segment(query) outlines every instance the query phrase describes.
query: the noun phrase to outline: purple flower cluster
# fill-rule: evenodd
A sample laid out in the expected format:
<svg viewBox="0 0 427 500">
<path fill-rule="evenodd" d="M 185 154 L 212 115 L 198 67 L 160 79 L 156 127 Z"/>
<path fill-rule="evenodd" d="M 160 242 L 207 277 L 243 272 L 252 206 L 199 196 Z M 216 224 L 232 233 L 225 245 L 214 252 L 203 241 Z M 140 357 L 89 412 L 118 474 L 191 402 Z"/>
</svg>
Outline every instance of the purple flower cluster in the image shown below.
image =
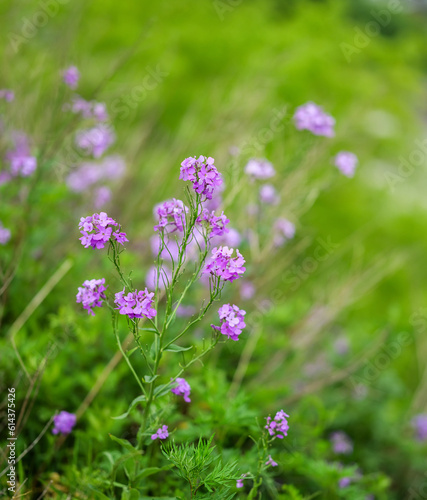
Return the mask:
<svg viewBox="0 0 427 500">
<path fill-rule="evenodd" d="M 151 266 L 148 271 L 146 277 L 146 284 L 149 289 L 154 289 L 158 286 L 159 290 L 164 290 L 172 280 L 172 274 L 169 268 L 165 266 L 161 266 L 159 280 L 157 280 L 157 266 Z"/>
<path fill-rule="evenodd" d="M 152 306 L 153 302 L 154 292 L 149 293 L 146 287 L 145 290 L 141 291 L 136 290 L 125 295 L 125 289 L 122 291 L 115 294 L 115 303 L 120 314 L 125 315 L 132 319 L 145 317 L 151 319 L 156 316 L 157 312 Z"/>
<path fill-rule="evenodd" d="M 69 67 L 63 71 L 63 80 L 66 85 L 70 88 L 74 90 L 77 87 L 80 76 L 80 74 L 76 66 L 71 66 Z"/>
<path fill-rule="evenodd" d="M 0 221 L 0 244 L 3 245 L 7 244 L 11 237 L 11 233 L 10 229 L 3 227 L 2 223 Z"/>
<path fill-rule="evenodd" d="M 210 274 L 225 281 L 229 281 L 231 282 L 239 278 L 244 273 L 246 269 L 243 265 L 245 260 L 237 248 L 236 251 L 236 257 L 233 257 L 234 248 L 225 247 L 214 248 L 212 251 L 212 256 L 210 262 L 207 263 L 203 271 L 203 274 Z"/>
<path fill-rule="evenodd" d="M 8 89 L 0 89 L 0 99 L 4 99 L 7 102 L 11 102 L 13 101 L 15 96 L 13 91 Z"/>
<path fill-rule="evenodd" d="M 90 247 L 99 249 L 104 248 L 105 245 L 112 237 L 119 243 L 123 245 L 128 240 L 125 233 L 120 231 L 120 227 L 115 231 L 113 233 L 113 227 L 119 226 L 117 222 L 106 214 L 104 211 L 99 214 L 96 213 L 91 216 L 82 217 L 79 224 L 80 232 L 83 236 L 79 238 L 83 246 L 86 248 Z"/>
<path fill-rule="evenodd" d="M 19 176 L 26 177 L 31 175 L 36 169 L 37 165 L 37 161 L 35 157 L 31 155 L 27 136 L 23 133 L 18 132 L 13 135 L 14 148 L 6 153 L 6 158 L 10 165 L 10 172 L 13 177 Z"/>
<path fill-rule="evenodd" d="M 352 453 L 353 449 L 353 444 L 351 440 L 345 432 L 338 431 L 331 434 L 330 439 L 333 449 L 334 453 L 339 454 L 348 454 Z"/>
<path fill-rule="evenodd" d="M 273 177 L 275 174 L 275 170 L 272 164 L 268 160 L 264 159 L 250 159 L 244 169 L 245 173 L 252 179 L 264 180 Z"/>
<path fill-rule="evenodd" d="M 275 221 L 274 226 L 275 234 L 273 240 L 275 246 L 278 247 L 283 246 L 288 240 L 292 239 L 295 235 L 295 225 L 287 219 L 283 218 L 279 218 Z"/>
<path fill-rule="evenodd" d="M 155 231 L 164 230 L 170 233 L 177 231 L 183 232 L 186 222 L 185 215 L 189 210 L 182 201 L 174 198 L 174 199 L 166 201 L 156 206 L 154 210 L 154 215 L 158 218 L 159 222 L 154 228 Z"/>
<path fill-rule="evenodd" d="M 82 303 L 83 308 L 88 310 L 88 314 L 96 315 L 93 311 L 93 307 L 101 307 L 103 302 L 106 298 L 104 291 L 108 288 L 105 286 L 105 278 L 101 279 L 96 279 L 88 280 L 84 281 L 82 287 L 78 287 L 78 292 L 76 298 L 76 303 Z"/>
<path fill-rule="evenodd" d="M 54 424 L 54 427 L 51 432 L 55 435 L 59 433 L 64 434 L 69 434 L 72 430 L 75 425 L 77 420 L 76 415 L 62 410 L 59 414 L 54 416 L 53 420 Z"/>
<path fill-rule="evenodd" d="M 331 116 L 325 113 L 321 107 L 312 102 L 309 102 L 299 107 L 298 107 L 294 115 L 294 119 L 297 130 L 308 130 L 316 135 L 330 137 L 334 137 L 334 131 L 335 119 Z"/>
<path fill-rule="evenodd" d="M 349 177 L 353 177 L 358 163 L 358 159 L 356 155 L 350 152 L 342 151 L 337 154 L 334 159 L 334 164 L 345 176 Z"/>
<path fill-rule="evenodd" d="M 270 416 L 266 418 L 267 422 L 266 428 L 270 436 L 276 438 L 283 439 L 287 434 L 289 427 L 288 420 L 286 419 L 290 417 L 282 410 L 278 411 L 273 420 Z"/>
<path fill-rule="evenodd" d="M 422 442 L 423 441 L 427 441 L 427 414 L 419 414 L 412 419 L 412 424 L 416 432 L 417 440 Z"/>
<path fill-rule="evenodd" d="M 189 396 L 190 394 L 191 388 L 187 381 L 183 378 L 177 378 L 176 380 L 177 386 L 171 389 L 171 392 L 177 395 L 182 395 L 184 399 L 187 403 L 188 403 L 192 402 Z"/>
<path fill-rule="evenodd" d="M 105 122 L 109 118 L 105 103 L 94 101 L 88 101 L 81 97 L 77 95 L 73 96 L 71 104 L 66 104 L 63 109 L 68 110 L 75 114 L 80 114 L 84 118 L 90 118 L 94 119 L 99 122 Z"/>
<path fill-rule="evenodd" d="M 220 216 L 216 216 L 214 211 L 210 212 L 206 209 L 203 209 L 202 213 L 197 217 L 197 222 L 202 225 L 206 225 L 208 233 L 210 237 L 221 236 L 229 232 L 229 229 L 226 227 L 230 220 L 224 215 L 223 211 Z"/>
<path fill-rule="evenodd" d="M 164 425 L 163 426 L 159 428 L 156 432 L 157 433 L 152 434 L 151 437 L 152 440 L 159 439 L 163 440 L 167 438 L 169 436 L 168 427 L 169 426 Z"/>
<path fill-rule="evenodd" d="M 89 129 L 80 131 L 76 134 L 76 145 L 80 148 L 87 154 L 91 155 L 95 158 L 101 157 L 111 144 L 113 144 L 115 137 L 112 127 L 103 124 L 99 124 Z"/>
<path fill-rule="evenodd" d="M 221 326 L 219 327 L 214 325 L 210 325 L 216 330 L 219 331 L 224 335 L 234 341 L 238 341 L 239 336 L 242 332 L 242 330 L 246 325 L 244 321 L 244 316 L 246 313 L 246 311 L 240 309 L 235 305 L 225 304 L 218 310 L 218 314 L 221 321 Z"/>
<path fill-rule="evenodd" d="M 271 456 L 272 455 L 268 455 L 268 459 L 265 464 L 266 465 L 272 465 L 270 466 L 274 467 L 278 466 L 278 463 L 273 460 Z"/>
<path fill-rule="evenodd" d="M 214 190 L 222 185 L 222 179 L 220 174 L 214 164 L 214 158 L 210 157 L 199 156 L 199 158 L 191 157 L 187 158 L 181 163 L 180 176 L 179 178 L 185 181 L 191 181 L 193 184 L 193 189 L 205 199 L 211 200 L 213 196 Z"/>
<path fill-rule="evenodd" d="M 94 192 L 94 205 L 95 209 L 99 209 L 110 203 L 112 197 L 112 193 L 110 188 L 106 186 L 101 186 L 97 188 L 96 188 Z"/>
</svg>

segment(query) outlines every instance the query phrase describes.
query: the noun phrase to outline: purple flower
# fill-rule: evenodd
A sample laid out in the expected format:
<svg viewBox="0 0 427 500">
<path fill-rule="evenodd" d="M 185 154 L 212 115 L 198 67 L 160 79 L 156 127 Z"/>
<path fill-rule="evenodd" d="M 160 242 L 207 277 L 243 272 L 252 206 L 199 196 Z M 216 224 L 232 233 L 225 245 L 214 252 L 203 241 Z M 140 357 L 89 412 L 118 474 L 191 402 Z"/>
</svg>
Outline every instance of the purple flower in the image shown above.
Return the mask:
<svg viewBox="0 0 427 500">
<path fill-rule="evenodd" d="M 172 280 L 172 274 L 168 267 L 163 266 L 160 272 L 160 276 L 158 282 L 158 286 L 159 290 L 164 290 L 169 284 Z M 146 283 L 147 287 L 151 289 L 155 289 L 157 285 L 157 266 L 151 266 L 147 273 L 146 278 Z"/>
<path fill-rule="evenodd" d="M 110 188 L 106 186 L 100 186 L 95 190 L 94 195 L 94 206 L 96 209 L 100 209 L 106 205 L 111 201 L 112 193 Z"/>
<path fill-rule="evenodd" d="M 6 89 L 1 89 L 0 92 L 0 99 L 4 99 L 7 102 L 11 102 L 14 100 L 15 96 L 14 92 L 12 90 Z"/>
<path fill-rule="evenodd" d="M 224 215 L 224 211 L 220 216 L 216 216 L 214 211 L 210 212 L 206 209 L 203 209 L 202 213 L 198 216 L 197 221 L 200 224 L 206 226 L 209 237 L 221 236 L 229 232 L 229 229 L 226 227 L 230 220 Z"/>
<path fill-rule="evenodd" d="M 75 192 L 81 192 L 85 191 L 98 182 L 106 180 L 115 180 L 120 178 L 124 174 L 126 167 L 123 160 L 119 155 L 105 157 L 101 162 L 84 162 L 74 171 L 69 174 L 66 180 L 67 185 L 69 189 Z"/>
<path fill-rule="evenodd" d="M 102 179 L 115 180 L 122 178 L 126 170 L 126 165 L 124 159 L 119 155 L 111 155 L 104 158 L 101 163 L 100 167 L 102 171 Z"/>
<path fill-rule="evenodd" d="M 253 179 L 264 180 L 273 177 L 275 174 L 275 170 L 272 164 L 268 160 L 264 159 L 250 159 L 246 166 L 245 166 L 244 170 L 247 175 Z"/>
<path fill-rule="evenodd" d="M 236 251 L 236 257 L 232 257 L 234 250 L 235 249 L 224 246 L 225 247 L 214 248 L 212 251 L 212 256 L 210 262 L 206 264 L 202 274 L 210 274 L 225 281 L 229 281 L 231 282 L 239 278 L 244 273 L 246 269 L 243 265 L 245 260 L 237 248 Z"/>
<path fill-rule="evenodd" d="M 221 332 L 221 334 L 225 335 L 229 338 L 234 341 L 238 341 L 239 336 L 242 332 L 242 330 L 246 325 L 244 321 L 244 316 L 247 312 L 239 309 L 236 305 L 224 304 L 218 311 L 219 317 L 221 321 L 221 325 L 220 327 L 213 325 L 211 325 L 214 329 Z"/>
<path fill-rule="evenodd" d="M 0 221 L 0 245 L 4 245 L 7 244 L 11 237 L 11 231 L 8 229 L 3 227 Z"/>
<path fill-rule="evenodd" d="M 14 134 L 14 149 L 7 152 L 6 157 L 10 164 L 10 169 L 12 176 L 19 176 L 26 177 L 31 175 L 35 170 L 37 166 L 37 161 L 35 157 L 31 155 L 27 136 L 23 133 L 18 132 Z"/>
<path fill-rule="evenodd" d="M 265 465 L 270 465 L 273 467 L 279 466 L 277 465 L 279 464 L 272 459 L 271 455 L 268 455 L 268 459 Z"/>
<path fill-rule="evenodd" d="M 334 131 L 335 119 L 331 116 L 325 113 L 321 107 L 311 102 L 309 102 L 299 107 L 298 107 L 294 115 L 295 126 L 299 130 L 306 129 L 316 135 L 329 137 L 333 137 L 335 135 Z"/>
<path fill-rule="evenodd" d="M 77 420 L 76 415 L 62 410 L 59 414 L 54 416 L 53 420 L 54 424 L 54 427 L 51 432 L 55 435 L 59 433 L 64 434 L 69 434 L 72 430 L 75 425 Z"/>
<path fill-rule="evenodd" d="M 159 223 L 154 228 L 155 231 L 161 230 L 165 230 L 170 233 L 177 231 L 183 232 L 186 222 L 185 215 L 189 210 L 182 201 L 174 198 L 157 205 L 154 209 L 154 213 L 155 217 L 158 217 Z"/>
<path fill-rule="evenodd" d="M 295 225 L 287 219 L 283 218 L 279 218 L 275 221 L 274 226 L 275 234 L 273 238 L 273 242 L 276 247 L 283 246 L 288 240 L 292 239 L 295 235 Z"/>
<path fill-rule="evenodd" d="M 86 153 L 91 155 L 95 158 L 100 158 L 103 154 L 114 141 L 115 137 L 112 127 L 104 124 L 99 124 L 89 129 L 78 132 L 75 139 L 76 145 L 86 152 Z"/>
<path fill-rule="evenodd" d="M 220 174 L 214 164 L 214 158 L 201 156 L 197 159 L 194 157 L 190 157 L 186 159 L 181 163 L 180 176 L 179 178 L 185 181 L 191 181 L 193 184 L 193 189 L 205 199 L 211 200 L 213 196 L 214 190 L 222 185 L 222 179 Z"/>
<path fill-rule="evenodd" d="M 82 303 L 83 308 L 88 310 L 88 314 L 96 315 L 93 311 L 93 307 L 101 307 L 103 302 L 106 298 L 104 291 L 108 288 L 105 286 L 105 279 L 103 278 L 101 279 L 96 279 L 88 280 L 84 281 L 82 287 L 78 287 L 78 293 L 76 297 L 76 303 Z"/>
<path fill-rule="evenodd" d="M 162 440 L 166 439 L 169 435 L 168 430 L 168 426 L 164 425 L 158 429 L 152 436 L 151 434 L 151 439 L 154 440 L 158 438 Z"/>
<path fill-rule="evenodd" d="M 192 402 L 189 396 L 190 394 L 191 388 L 187 381 L 183 378 L 177 378 L 176 380 L 177 386 L 171 389 L 171 392 L 177 395 L 182 395 L 184 399 L 187 403 L 188 403 Z"/>
<path fill-rule="evenodd" d="M 239 478 L 236 482 L 236 487 L 239 488 L 243 488 L 244 485 L 243 482 L 248 474 L 246 473 L 247 474 L 242 474 L 240 480 Z"/>
<path fill-rule="evenodd" d="M 331 434 L 330 439 L 332 444 L 334 453 L 339 454 L 348 454 L 352 453 L 353 449 L 353 444 L 351 440 L 345 432 L 338 431 Z"/>
<path fill-rule="evenodd" d="M 146 287 L 144 291 L 140 291 L 136 290 L 125 295 L 125 289 L 122 291 L 115 294 L 115 303 L 120 314 L 125 315 L 132 319 L 145 317 L 151 319 L 156 316 L 157 312 L 152 306 L 153 302 L 154 292 L 149 293 Z"/>
<path fill-rule="evenodd" d="M 12 176 L 10 172 L 6 171 L 1 171 L 0 174 L 0 186 L 5 184 L 11 180 L 12 178 Z"/>
<path fill-rule="evenodd" d="M 287 434 L 289 427 L 287 420 L 290 417 L 282 410 L 278 411 L 273 420 L 270 416 L 266 418 L 268 424 L 264 427 L 268 430 L 269 435 L 275 438 L 283 439 Z"/>
<path fill-rule="evenodd" d="M 92 118 L 99 122 L 105 122 L 109 118 L 105 103 L 101 103 L 96 101 L 88 101 L 81 97 L 77 95 L 72 97 L 72 101 L 64 106 L 63 110 L 69 110 L 75 114 L 80 114 L 84 118 Z"/>
<path fill-rule="evenodd" d="M 344 477 L 340 479 L 338 483 L 339 488 L 344 488 L 348 487 L 351 483 L 352 479 L 349 477 Z"/>
<path fill-rule="evenodd" d="M 341 336 L 336 339 L 334 343 L 334 349 L 337 354 L 341 356 L 348 354 L 350 347 L 349 341 L 348 340 L 345 336 Z"/>
<path fill-rule="evenodd" d="M 269 184 L 266 184 L 260 187 L 259 196 L 261 202 L 265 204 L 270 204 L 274 205 L 278 204 L 280 198 L 277 194 L 276 190 L 273 185 Z"/>
<path fill-rule="evenodd" d="M 337 154 L 334 159 L 334 164 L 345 176 L 349 177 L 353 177 L 358 163 L 358 159 L 356 155 L 350 152 L 341 151 Z"/>
<path fill-rule="evenodd" d="M 412 424 L 414 428 L 416 431 L 417 440 L 422 442 L 427 440 L 427 414 L 419 414 L 412 419 Z"/>
<path fill-rule="evenodd" d="M 112 238 L 122 245 L 127 241 L 126 234 L 120 231 L 120 228 L 113 232 L 113 227 L 119 224 L 111 218 L 104 212 L 100 212 L 100 214 L 95 213 L 91 216 L 81 218 L 79 225 L 80 232 L 83 236 L 79 238 L 83 246 L 86 248 L 90 247 L 99 249 L 104 248 L 105 244 Z"/>
<path fill-rule="evenodd" d="M 254 296 L 256 291 L 255 287 L 253 283 L 249 281 L 245 281 L 241 283 L 240 294 L 240 296 L 242 300 L 250 300 Z"/>
<path fill-rule="evenodd" d="M 66 85 L 70 88 L 74 90 L 77 87 L 80 76 L 80 74 L 78 70 L 75 66 L 69 66 L 63 73 L 63 80 Z"/>
</svg>

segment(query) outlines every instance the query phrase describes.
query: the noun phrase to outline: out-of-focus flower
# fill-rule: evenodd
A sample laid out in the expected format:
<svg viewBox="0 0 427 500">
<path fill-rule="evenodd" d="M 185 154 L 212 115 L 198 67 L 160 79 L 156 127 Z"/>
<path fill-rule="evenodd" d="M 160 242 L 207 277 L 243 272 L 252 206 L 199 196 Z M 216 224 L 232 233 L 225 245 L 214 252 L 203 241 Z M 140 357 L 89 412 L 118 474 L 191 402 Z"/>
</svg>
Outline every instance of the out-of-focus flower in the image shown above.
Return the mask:
<svg viewBox="0 0 427 500">
<path fill-rule="evenodd" d="M 101 157 L 104 153 L 115 141 L 115 135 L 111 126 L 108 126 L 104 124 L 99 124 L 87 130 L 79 131 L 76 135 L 76 145 L 88 154 L 92 155 L 95 159 Z"/>
<path fill-rule="evenodd" d="M 11 180 L 12 178 L 12 176 L 10 172 L 4 170 L 0 172 L 0 186 L 5 184 Z"/>
<path fill-rule="evenodd" d="M 306 129 L 316 135 L 329 137 L 333 137 L 335 135 L 334 131 L 335 119 L 323 111 L 321 107 L 312 102 L 309 102 L 299 107 L 298 107 L 294 115 L 295 126 L 299 130 Z"/>
<path fill-rule="evenodd" d="M 0 221 L 0 245 L 4 245 L 7 244 L 11 237 L 11 231 L 7 228 L 3 227 L 2 223 Z"/>
<path fill-rule="evenodd" d="M 147 288 L 143 291 L 136 290 L 125 295 L 125 289 L 122 291 L 115 294 L 115 303 L 120 314 L 125 315 L 132 319 L 145 317 L 151 319 L 156 316 L 157 312 L 152 306 L 153 302 L 154 292 L 149 293 Z"/>
<path fill-rule="evenodd" d="M 249 300 L 254 297 L 256 291 L 255 287 L 253 283 L 249 281 L 245 281 L 241 283 L 240 292 L 240 296 L 242 300 Z"/>
<path fill-rule="evenodd" d="M 68 175 L 66 179 L 66 183 L 70 190 L 77 192 L 81 192 L 85 191 L 95 184 L 101 181 L 116 180 L 123 176 L 126 169 L 125 163 L 121 157 L 117 155 L 111 155 L 113 156 L 108 156 L 99 162 L 84 162 L 75 170 Z"/>
<path fill-rule="evenodd" d="M 243 328 L 245 328 L 244 316 L 247 312 L 239 309 L 236 305 L 224 304 L 218 311 L 219 317 L 221 321 L 221 326 L 219 327 L 214 325 L 210 325 L 216 330 L 219 331 L 224 335 L 234 341 L 238 340 Z"/>
<path fill-rule="evenodd" d="M 163 260 L 174 261 L 178 260 L 179 252 L 179 247 L 177 241 L 174 239 L 165 238 L 165 246 L 162 251 L 160 256 Z M 152 236 L 150 240 L 151 248 L 153 256 L 157 258 L 162 242 L 160 237 L 157 233 L 156 235 Z"/>
<path fill-rule="evenodd" d="M 97 188 L 96 189 L 94 193 L 94 208 L 97 209 L 104 207 L 110 202 L 112 197 L 112 193 L 110 188 L 106 186 L 101 186 Z"/>
<path fill-rule="evenodd" d="M 236 257 L 233 257 L 234 248 L 225 247 L 214 248 L 212 251 L 212 256 L 210 262 L 206 264 L 202 274 L 210 274 L 225 281 L 229 281 L 231 282 L 239 278 L 244 273 L 246 269 L 243 265 L 246 261 L 236 248 Z"/>
<path fill-rule="evenodd" d="M 7 102 L 11 102 L 14 100 L 15 96 L 14 92 L 12 90 L 6 89 L 0 89 L 0 99 L 4 99 Z"/>
<path fill-rule="evenodd" d="M 227 246 L 233 248 L 235 248 L 239 246 L 242 240 L 240 233 L 236 229 L 232 228 L 228 228 L 227 227 L 228 231 L 219 236 L 214 236 L 211 241 L 213 245 L 218 246 Z"/>
<path fill-rule="evenodd" d="M 276 247 L 283 246 L 288 240 L 292 239 L 295 235 L 295 225 L 287 219 L 283 218 L 278 218 L 274 224 L 274 229 L 275 233 L 273 238 L 273 242 Z"/>
<path fill-rule="evenodd" d="M 344 488 L 348 487 L 351 483 L 351 481 L 352 481 L 350 477 L 344 477 L 340 479 L 338 483 L 339 488 Z"/>
<path fill-rule="evenodd" d="M 83 236 L 79 238 L 83 246 L 86 248 L 90 247 L 99 249 L 104 248 L 105 244 L 112 238 L 122 245 L 127 241 L 126 234 L 120 231 L 120 228 L 113 232 L 113 227 L 118 226 L 118 223 L 104 212 L 100 212 L 100 214 L 95 213 L 91 216 L 81 218 L 79 225 L 80 232 Z"/>
<path fill-rule="evenodd" d="M 195 307 L 191 305 L 186 305 L 180 304 L 177 309 L 176 314 L 179 317 L 189 317 L 193 316 L 196 312 L 197 311 Z"/>
<path fill-rule="evenodd" d="M 55 435 L 59 433 L 64 434 L 69 434 L 72 430 L 76 423 L 77 419 L 75 414 L 65 411 L 61 411 L 59 414 L 54 416 L 53 420 L 54 424 L 54 427 L 51 432 Z"/>
<path fill-rule="evenodd" d="M 100 279 L 96 279 L 88 280 L 84 281 L 82 287 L 78 287 L 78 292 L 76 298 L 76 302 L 82 304 L 83 308 L 87 310 L 89 314 L 95 315 L 93 308 L 102 306 L 102 302 L 106 299 L 105 290 L 108 288 L 105 286 L 105 279 L 104 278 Z"/>
<path fill-rule="evenodd" d="M 337 354 L 341 356 L 348 354 L 350 347 L 350 346 L 348 339 L 344 336 L 340 336 L 342 337 L 337 338 L 334 343 L 334 349 Z"/>
<path fill-rule="evenodd" d="M 279 202 L 280 198 L 278 195 L 276 190 L 273 185 L 269 184 L 266 184 L 260 187 L 259 196 L 260 200 L 262 203 L 275 205 Z"/>
<path fill-rule="evenodd" d="M 347 434 L 341 431 L 338 431 L 331 434 L 330 438 L 333 448 L 334 453 L 339 454 L 348 454 L 352 453 L 353 449 L 353 444 L 351 440 Z"/>
<path fill-rule="evenodd" d="M 192 402 L 189 396 L 190 394 L 191 388 L 187 381 L 183 378 L 178 377 L 176 380 L 177 386 L 171 389 L 171 392 L 177 395 L 182 395 L 184 399 L 187 403 L 188 403 Z"/>
<path fill-rule="evenodd" d="M 286 436 L 289 429 L 289 425 L 287 419 L 289 416 L 282 410 L 278 411 L 273 420 L 270 416 L 266 418 L 267 422 L 265 427 L 271 437 L 282 439 Z"/>
<path fill-rule="evenodd" d="M 275 170 L 272 164 L 268 160 L 264 159 L 250 159 L 244 169 L 245 173 L 252 179 L 264 180 L 273 177 L 275 174 Z"/>
<path fill-rule="evenodd" d="M 427 414 L 419 414 L 412 419 L 412 426 L 415 428 L 417 440 L 422 442 L 427 440 Z"/>
<path fill-rule="evenodd" d="M 168 426 L 164 425 L 163 426 L 159 428 L 156 432 L 157 433 L 152 434 L 151 437 L 152 440 L 159 439 L 163 440 L 167 438 L 169 435 L 168 430 Z"/>
<path fill-rule="evenodd" d="M 12 176 L 19 176 L 26 177 L 31 175 L 36 170 L 37 164 L 36 158 L 30 154 L 30 150 L 27 136 L 23 133 L 17 132 L 13 134 L 14 150 L 9 150 L 6 154 L 6 158 L 10 165 L 10 169 Z"/>
<path fill-rule="evenodd" d="M 163 290 L 168 286 L 172 279 L 172 274 L 168 267 L 163 266 L 161 269 L 159 278 L 158 282 L 158 286 L 159 290 Z M 147 287 L 151 289 L 155 289 L 157 285 L 157 266 L 151 266 L 148 271 L 146 277 L 146 283 Z"/>
<path fill-rule="evenodd" d="M 358 159 L 356 155 L 350 152 L 341 151 L 337 154 L 334 159 L 334 164 L 345 176 L 349 177 L 353 177 L 358 163 Z"/>
<path fill-rule="evenodd" d="M 63 80 L 66 85 L 70 88 L 74 90 L 77 87 L 80 76 L 80 74 L 76 66 L 71 66 L 64 70 L 63 75 Z"/>
<path fill-rule="evenodd" d="M 193 189 L 205 199 L 210 200 L 212 199 L 214 191 L 222 184 L 222 179 L 221 175 L 216 168 L 214 164 L 214 158 L 201 156 L 197 159 L 194 157 L 190 157 L 186 159 L 181 163 L 180 176 L 179 178 L 185 181 L 189 181 L 193 183 Z"/>
<path fill-rule="evenodd" d="M 206 209 L 204 209 L 197 219 L 197 222 L 201 225 L 206 227 L 209 237 L 221 236 L 229 232 L 227 225 L 229 223 L 229 219 L 224 215 L 224 211 L 220 216 L 216 216 L 214 211 L 210 212 Z"/>
<path fill-rule="evenodd" d="M 273 460 L 271 456 L 272 455 L 268 455 L 268 460 L 267 460 L 265 465 L 272 465 L 270 466 L 274 467 L 278 466 L 278 463 Z"/>
<path fill-rule="evenodd" d="M 177 231 L 183 232 L 186 222 L 185 215 L 189 210 L 182 201 L 174 198 L 174 199 L 166 201 L 155 206 L 154 211 L 155 217 L 158 217 L 158 224 L 154 228 L 155 231 L 161 230 L 165 230 L 170 233 Z"/>
</svg>

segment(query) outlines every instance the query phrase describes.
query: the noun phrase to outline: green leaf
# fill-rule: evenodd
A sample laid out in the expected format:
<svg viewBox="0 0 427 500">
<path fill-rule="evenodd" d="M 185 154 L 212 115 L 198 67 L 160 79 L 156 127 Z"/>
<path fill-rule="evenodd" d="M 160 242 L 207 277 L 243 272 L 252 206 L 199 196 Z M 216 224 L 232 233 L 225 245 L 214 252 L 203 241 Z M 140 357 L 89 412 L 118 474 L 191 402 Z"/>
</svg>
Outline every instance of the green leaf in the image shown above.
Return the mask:
<svg viewBox="0 0 427 500">
<path fill-rule="evenodd" d="M 137 404 L 145 401 L 146 399 L 144 395 L 140 395 L 142 396 L 139 396 L 132 401 L 128 409 L 125 413 L 121 415 L 116 417 L 112 417 L 113 419 L 118 420 L 126 418 L 129 414 L 136 406 Z"/>
<path fill-rule="evenodd" d="M 170 391 L 171 387 L 171 385 L 169 384 L 163 384 L 158 386 L 154 389 L 154 393 L 153 394 L 158 397 L 159 397 L 166 394 Z"/>
<path fill-rule="evenodd" d="M 151 383 L 157 378 L 158 378 L 159 375 L 150 376 L 146 375 L 145 377 L 144 375 L 144 382 L 147 383 Z"/>
<path fill-rule="evenodd" d="M 190 350 L 194 347 L 193 346 L 187 347 L 183 347 L 176 344 L 171 344 L 163 351 L 174 352 L 181 352 Z"/>
<path fill-rule="evenodd" d="M 133 353 L 140 348 L 137 346 L 132 349 L 126 352 L 128 358 L 130 358 Z"/>
<path fill-rule="evenodd" d="M 124 448 L 133 453 L 137 451 L 131 444 L 130 442 L 124 439 L 120 438 L 117 437 L 111 434 L 109 434 L 110 438 L 114 441 L 118 443 L 124 447 Z"/>
</svg>

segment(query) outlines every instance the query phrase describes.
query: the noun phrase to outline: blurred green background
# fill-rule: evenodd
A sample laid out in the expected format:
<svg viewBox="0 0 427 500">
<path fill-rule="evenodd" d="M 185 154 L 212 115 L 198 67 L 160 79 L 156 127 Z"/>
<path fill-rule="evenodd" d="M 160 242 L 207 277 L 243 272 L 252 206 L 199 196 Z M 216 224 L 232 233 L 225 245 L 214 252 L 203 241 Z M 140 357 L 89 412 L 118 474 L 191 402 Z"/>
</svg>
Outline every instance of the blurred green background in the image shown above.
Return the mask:
<svg viewBox="0 0 427 500">
<path fill-rule="evenodd" d="M 376 498 L 403 499 L 425 483 L 425 445 L 414 442 L 410 422 L 413 415 L 427 411 L 425 254 L 427 249 L 426 178 L 426 3 L 355 0 L 207 0 L 139 2 L 2 0 L 0 10 L 2 74 L 0 87 L 14 89 L 17 97 L 8 119 L 31 136 L 43 161 L 24 204 L 19 193 L 0 186 L 1 221 L 15 233 L 11 246 L 0 248 L 5 263 L 19 261 L 14 278 L 1 298 L 0 389 L 17 383 L 22 399 L 29 389 L 9 337 L 26 308 L 60 266 L 72 265 L 16 332 L 16 345 L 28 372 L 35 375 L 50 345 L 57 347 L 30 392 L 31 409 L 19 445 L 25 450 L 56 410 L 76 411 L 105 371 L 116 350 L 107 315 L 88 319 L 74 303 L 75 289 L 91 273 L 112 277 L 106 259 L 81 250 L 75 221 L 91 212 L 91 199 L 70 194 L 64 182 L 69 169 L 63 132 L 57 125 L 62 96 L 60 70 L 73 63 L 81 70 L 80 95 L 106 102 L 118 138 L 113 151 L 126 158 L 127 176 L 113 187 L 113 202 L 107 211 L 125 227 L 130 241 L 124 262 L 142 282 L 151 262 L 152 206 L 168 197 L 181 197 L 179 163 L 189 155 L 210 154 L 226 180 L 225 211 L 241 234 L 252 228 L 244 206 L 257 194 L 242 174 L 245 163 L 252 156 L 268 158 L 276 168 L 275 186 L 282 194 L 281 204 L 268 217 L 287 215 L 298 227 L 294 241 L 274 255 L 247 248 L 249 276 L 257 286 L 257 296 L 244 307 L 257 317 L 246 340 L 225 347 L 207 363 L 209 370 L 195 369 L 194 429 L 184 439 L 206 434 L 208 428 L 224 429 L 224 448 L 240 434 L 234 423 L 242 407 L 252 408 L 251 419 L 262 408 L 261 416 L 284 406 L 293 417 L 291 451 L 283 452 L 279 483 L 288 481 L 306 495 L 321 491 L 321 498 L 367 498 L 359 492 L 340 492 L 321 465 L 328 461 L 327 440 L 329 431 L 344 428 L 356 444 L 351 463 L 358 463 L 364 473 L 388 475 L 391 485 L 385 494 L 377 484 Z M 85 406 L 74 438 L 57 450 L 49 433 L 23 461 L 21 473 L 39 488 L 53 478 L 58 495 L 97 481 L 96 457 L 110 447 L 108 432 L 133 434 L 110 418 L 123 412 L 138 391 L 122 362 L 112 368 L 90 405 Z M 292 116 L 296 107 L 310 100 L 320 104 L 337 119 L 336 137 L 328 142 L 294 130 Z M 285 276 L 295 276 L 319 244 L 319 239 L 335 244 L 331 256 L 292 286 Z M 360 163 L 354 180 L 341 176 L 331 164 L 331 156 L 342 149 L 357 153 Z M 369 380 L 369 368 L 392 342 L 400 342 L 402 332 L 407 332 L 406 342 Z M 333 350 L 334 341 L 345 336 L 351 349 L 343 358 Z M 282 112 L 284 127 L 271 133 L 271 120 Z M 258 228 L 262 248 L 270 237 L 267 228 Z M 233 400 L 227 412 L 220 410 L 227 393 Z M 242 352 L 249 354 L 250 364 L 241 366 Z M 240 148 L 237 156 L 230 155 L 230 148 Z M 243 368 L 236 377 L 233 366 Z"/>
</svg>

